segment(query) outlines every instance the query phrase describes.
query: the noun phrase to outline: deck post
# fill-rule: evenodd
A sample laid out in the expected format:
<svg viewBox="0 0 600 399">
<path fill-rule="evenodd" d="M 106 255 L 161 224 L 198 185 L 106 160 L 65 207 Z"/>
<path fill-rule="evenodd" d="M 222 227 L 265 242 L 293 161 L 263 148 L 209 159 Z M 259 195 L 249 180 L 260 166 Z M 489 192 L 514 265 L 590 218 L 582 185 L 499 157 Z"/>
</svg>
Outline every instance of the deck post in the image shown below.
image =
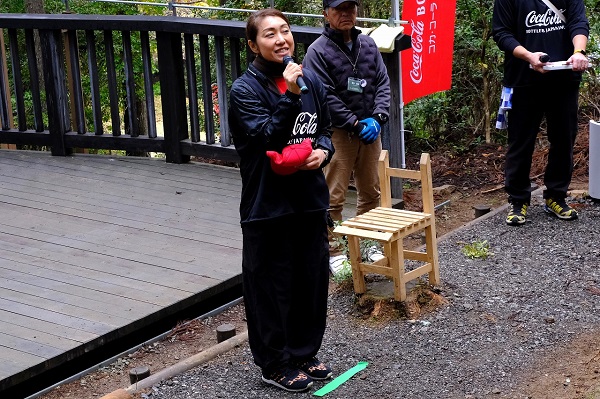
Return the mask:
<svg viewBox="0 0 600 399">
<path fill-rule="evenodd" d="M 66 147 L 65 138 L 65 133 L 70 129 L 69 108 L 67 96 L 67 90 L 65 78 L 63 48 L 60 30 L 56 30 L 40 29 L 40 36 L 45 85 L 46 89 L 46 98 L 48 110 L 48 120 L 51 148 L 52 155 L 59 155 L 64 156 L 72 154 L 72 149 Z"/>
<path fill-rule="evenodd" d="M 402 153 L 404 149 L 401 141 L 403 125 L 401 110 L 401 92 L 402 88 L 401 75 L 401 63 L 400 52 L 411 47 L 410 36 L 401 34 L 396 38 L 394 48 L 392 53 L 382 54 L 390 79 L 391 104 L 389 112 L 389 122 L 382 128 L 382 146 L 389 151 L 390 159 L 390 166 L 397 168 L 404 167 L 401 163 L 403 157 Z M 392 179 L 392 198 L 402 198 L 402 187 L 399 179 Z"/>
<path fill-rule="evenodd" d="M 189 163 L 190 157 L 182 153 L 181 141 L 188 138 L 184 63 L 182 53 L 182 39 L 180 33 L 164 32 L 157 32 L 157 42 L 160 86 L 161 90 L 165 149 L 166 161 L 170 163 Z"/>
</svg>

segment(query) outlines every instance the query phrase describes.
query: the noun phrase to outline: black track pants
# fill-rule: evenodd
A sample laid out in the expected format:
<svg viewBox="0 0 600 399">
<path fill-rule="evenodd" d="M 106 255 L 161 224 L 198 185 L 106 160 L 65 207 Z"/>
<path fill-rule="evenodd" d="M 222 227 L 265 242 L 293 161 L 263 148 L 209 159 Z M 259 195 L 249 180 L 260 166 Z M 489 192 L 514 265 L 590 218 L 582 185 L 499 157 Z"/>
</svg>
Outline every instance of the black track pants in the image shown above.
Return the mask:
<svg viewBox="0 0 600 399">
<path fill-rule="evenodd" d="M 577 132 L 577 121 L 579 86 L 579 82 L 571 81 L 563 82 L 555 81 L 553 84 L 514 88 L 512 99 L 512 108 L 509 112 L 508 118 L 508 147 L 505 166 L 505 187 L 510 199 L 521 202 L 529 202 L 531 194 L 530 175 L 533 153 L 542 118 L 546 117 L 548 139 L 550 144 L 549 154 L 544 176 L 544 183 L 546 187 L 543 198 L 564 198 L 570 184 L 573 170 L 573 148 Z"/>
<path fill-rule="evenodd" d="M 242 226 L 243 236 L 243 273 L 244 295 L 250 346 L 256 364 L 268 373 L 293 361 L 306 359 L 316 355 L 321 345 L 326 323 L 329 272 L 328 263 L 329 258 L 326 219 L 326 211 L 303 214 L 296 214 L 266 221 L 246 223 Z"/>
</svg>

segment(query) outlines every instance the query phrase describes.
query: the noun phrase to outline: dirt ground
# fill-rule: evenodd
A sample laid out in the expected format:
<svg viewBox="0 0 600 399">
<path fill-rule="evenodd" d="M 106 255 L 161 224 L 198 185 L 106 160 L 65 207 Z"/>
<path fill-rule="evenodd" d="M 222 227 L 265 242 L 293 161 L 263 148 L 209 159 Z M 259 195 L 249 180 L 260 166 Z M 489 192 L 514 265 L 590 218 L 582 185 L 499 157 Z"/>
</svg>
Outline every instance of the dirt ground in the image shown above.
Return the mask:
<svg viewBox="0 0 600 399">
<path fill-rule="evenodd" d="M 129 369 L 145 366 L 153 373 L 176 363 L 217 343 L 216 328 L 225 323 L 233 324 L 238 332 L 245 330 L 245 318 L 243 304 L 234 307 L 217 316 L 181 324 L 174 328 L 165 339 L 151 344 L 75 381 L 59 386 L 41 397 L 42 399 L 85 398 L 98 398 L 115 390 L 130 386 Z M 499 145 L 482 145 L 465 155 L 458 156 L 443 152 L 431 153 L 434 187 L 438 187 L 435 200 L 436 205 L 445 204 L 436 211 L 436 228 L 439 237 L 473 220 L 475 215 L 474 207 L 481 205 L 494 209 L 506 204 L 506 197 L 502 188 L 503 181 L 504 147 Z M 573 341 L 570 347 L 557 349 L 555 355 L 540 364 L 532 374 L 523 377 L 523 394 L 530 398 L 583 399 L 600 398 L 600 344 L 597 333 Z M 582 128 L 575 150 L 575 171 L 571 189 L 588 191 L 588 153 L 587 128 Z M 541 185 L 541 178 L 547 157 L 547 150 L 541 141 L 534 157 L 532 175 L 536 184 Z M 419 153 L 407 156 L 407 165 L 417 165 Z M 411 190 L 405 190 L 405 202 L 410 205 Z M 386 310 L 376 306 L 374 311 L 381 312 Z M 331 289 L 340 289 L 332 282 Z"/>
</svg>

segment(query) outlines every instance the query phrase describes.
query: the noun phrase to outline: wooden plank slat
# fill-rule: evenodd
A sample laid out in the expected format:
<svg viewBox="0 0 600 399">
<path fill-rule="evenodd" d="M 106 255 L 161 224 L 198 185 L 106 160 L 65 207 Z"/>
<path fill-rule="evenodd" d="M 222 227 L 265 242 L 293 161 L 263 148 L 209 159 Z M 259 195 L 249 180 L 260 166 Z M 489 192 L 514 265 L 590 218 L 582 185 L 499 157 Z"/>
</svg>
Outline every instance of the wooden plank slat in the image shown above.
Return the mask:
<svg viewBox="0 0 600 399">
<path fill-rule="evenodd" d="M 104 256 L 127 263 L 132 262 L 144 265 L 157 265 L 163 268 L 191 273 L 196 272 L 198 279 L 213 280 L 222 280 L 231 276 L 226 270 L 221 271 L 213 264 L 198 261 L 192 256 L 187 256 L 187 261 L 172 259 L 168 257 L 142 253 L 138 251 L 132 252 L 125 249 L 113 248 L 84 241 L 80 241 L 67 237 L 62 237 L 28 231 L 24 232 L 12 226 L 3 225 L 2 228 L 9 231 L 9 233 L 0 233 L 0 238 L 5 241 L 14 240 L 26 240 L 33 245 L 33 248 L 50 249 L 55 252 L 59 252 L 67 256 L 79 256 L 80 260 L 87 263 L 97 261 L 99 257 Z M 25 236 L 30 233 L 31 238 Z"/>
<path fill-rule="evenodd" d="M 352 228 L 341 225 L 342 226 L 338 226 L 334 229 L 334 233 L 342 235 L 359 236 L 366 238 L 387 242 L 393 237 L 393 233 L 385 233 L 360 229 Z"/>
<path fill-rule="evenodd" d="M 405 215 L 426 216 L 431 216 L 431 214 L 427 213 L 420 212 L 407 210 L 401 210 L 393 208 L 385 208 L 379 207 L 374 209 L 374 211 L 383 215 L 388 215 L 392 216 L 397 215 Z"/>
<path fill-rule="evenodd" d="M 2 339 L 2 345 L 8 348 L 24 353 L 40 357 L 46 359 L 60 355 L 63 351 L 62 349 L 54 347 L 50 345 L 43 344 L 8 333 L 4 333 Z"/>
<path fill-rule="evenodd" d="M 415 279 L 424 274 L 428 273 L 432 271 L 432 267 L 431 263 L 428 263 L 408 272 L 405 272 L 404 277 L 406 281 L 411 281 L 409 280 Z"/>
<path fill-rule="evenodd" d="M 212 268 L 216 275 L 221 275 L 220 271 L 213 265 L 216 258 L 226 263 L 239 261 L 238 251 L 232 247 L 197 240 L 192 237 L 185 237 L 183 233 L 174 236 L 170 236 L 168 241 L 162 239 L 163 235 L 156 231 L 140 230 L 125 226 L 114 225 L 66 216 L 58 217 L 50 213 L 33 210 L 29 213 L 38 217 L 22 219 L 19 224 L 0 221 L 0 230 L 15 236 L 28 238 L 42 242 L 52 243 L 99 254 L 153 264 L 147 260 L 149 256 L 169 262 L 199 263 L 207 259 L 206 268 Z M 13 213 L 10 204 L 5 214 L 10 217 Z M 56 222 L 60 220 L 71 224 L 67 227 Z"/>
<path fill-rule="evenodd" d="M 128 297 L 117 294 L 121 293 L 126 294 L 128 290 L 116 290 L 104 292 L 99 290 L 100 284 L 95 284 L 95 288 L 78 285 L 86 283 L 86 280 L 70 279 L 67 273 L 60 274 L 56 273 L 56 277 L 50 273 L 40 272 L 39 275 L 25 273 L 20 270 L 12 270 L 8 268 L 0 268 L 0 275 L 3 280 L 1 284 L 2 288 L 15 290 L 24 294 L 41 297 L 47 300 L 69 304 L 78 304 L 90 310 L 96 310 L 100 314 L 109 312 L 122 318 L 131 318 L 133 314 L 138 316 L 152 313 L 160 309 L 162 305 L 140 300 L 141 295 L 128 295 Z M 66 281 L 55 280 L 51 277 L 60 278 Z M 94 286 L 94 282 L 90 282 L 89 286 Z M 185 298 L 183 294 L 177 298 Z M 172 302 L 162 302 L 163 305 Z M 171 301 L 176 300 L 172 297 Z"/>
<path fill-rule="evenodd" d="M 26 353 L 7 347 L 0 345 L 0 359 L 3 359 L 0 363 L 0 380 L 10 376 L 32 364 L 37 364 L 46 360 L 42 357 Z"/>
<path fill-rule="evenodd" d="M 80 344 L 79 342 L 63 337 L 36 330 L 16 324 L 11 323 L 10 320 L 4 320 L 4 322 L 0 324 L 0 334 L 12 335 L 13 336 L 20 337 L 27 340 L 36 342 L 56 348 L 60 349 L 63 352 L 68 350 Z"/>
<path fill-rule="evenodd" d="M 79 273 L 82 275 L 71 274 L 67 272 L 48 268 L 44 269 L 25 264 L 8 264 L 3 263 L 0 269 L 0 276 L 7 278 L 11 278 L 24 283 L 59 289 L 67 290 L 67 292 L 78 291 L 76 292 L 89 291 L 94 294 L 101 293 L 111 294 L 108 298 L 112 301 L 106 305 L 114 305 L 122 303 L 126 299 L 131 299 L 155 305 L 165 306 L 170 303 L 176 300 L 180 300 L 185 297 L 184 292 L 180 292 L 179 295 L 163 295 L 170 292 L 157 285 L 146 285 L 152 287 L 153 291 L 149 292 L 144 290 L 134 291 L 131 287 L 117 284 L 120 280 L 106 281 L 98 280 L 86 277 L 84 273 Z"/>
<path fill-rule="evenodd" d="M 1 266 L 18 272 L 31 271 L 31 275 L 39 275 L 44 270 L 57 272 L 59 276 L 64 275 L 66 281 L 70 281 L 69 276 L 77 276 L 109 283 L 129 290 L 142 291 L 155 291 L 159 286 L 161 291 L 151 295 L 129 295 L 133 299 L 140 302 L 139 306 L 155 302 L 146 298 L 155 298 L 158 294 L 168 301 L 175 300 L 200 288 L 204 280 L 197 278 L 193 275 L 185 275 L 176 271 L 159 268 L 153 265 L 132 265 L 127 262 L 117 263 L 109 259 L 101 258 L 86 265 L 79 263 L 69 263 L 61 261 L 61 253 L 32 248 L 22 248 L 20 251 L 18 246 L 0 239 L 0 242 L 4 248 L 0 250 L 0 262 L 5 262 Z M 94 299 L 98 300 L 99 291 L 94 286 Z M 77 261 L 78 255 L 71 256 L 71 261 Z M 36 256 L 28 255 L 35 252 Z M 46 274 L 43 278 L 49 278 Z"/>
<path fill-rule="evenodd" d="M 26 328 L 33 332 L 38 333 L 44 332 L 58 337 L 63 340 L 70 340 L 78 344 L 80 344 L 91 340 L 97 337 L 97 334 L 84 331 L 50 321 L 42 320 L 38 318 L 0 309 L 0 320 L 2 320 L 15 325 Z"/>
<path fill-rule="evenodd" d="M 399 226 L 372 223 L 368 220 L 362 221 L 356 221 L 355 218 L 347 221 L 343 222 L 343 226 L 351 228 L 361 229 L 366 230 L 387 232 L 394 233 L 399 230 Z"/>
<path fill-rule="evenodd" d="M 59 324 L 76 329 L 100 335 L 107 333 L 116 327 L 110 324 L 92 321 L 64 314 L 58 313 L 37 307 L 25 304 L 23 304 L 4 298 L 0 298 L 0 309 L 19 313 L 27 316 L 39 318 L 43 320 Z"/>
<path fill-rule="evenodd" d="M 386 169 L 386 173 L 388 177 L 395 177 L 416 180 L 421 180 L 421 172 L 416 170 L 404 169 L 392 168 Z"/>
<path fill-rule="evenodd" d="M 59 202 L 51 201 L 47 203 L 30 198 L 31 194 L 18 194 L 7 195 L 0 192 L 0 201 L 4 202 L 8 213 L 11 205 L 14 212 L 21 213 L 23 208 L 27 208 L 32 212 L 38 212 L 42 222 L 46 219 L 53 216 L 74 221 L 82 220 L 88 223 L 94 223 L 93 228 L 97 227 L 114 231 L 118 231 L 123 228 L 134 229 L 149 234 L 156 234 L 161 236 L 167 234 L 179 239 L 194 240 L 200 243 L 214 244 L 228 248 L 241 249 L 241 244 L 239 224 L 234 228 L 222 222 L 212 222 L 204 218 L 191 215 L 174 220 L 170 218 L 161 219 L 157 218 L 152 222 L 146 222 L 152 218 L 150 214 L 146 217 L 139 215 L 132 217 L 132 213 L 106 208 L 104 212 L 96 212 L 69 205 L 63 205 Z M 210 235 L 208 231 L 215 231 L 214 237 Z M 76 226 L 65 226 L 71 229 L 76 229 Z M 35 222 L 36 218 L 30 217 L 31 222 Z"/>
<path fill-rule="evenodd" d="M 229 237 L 235 243 L 236 236 L 231 234 L 239 232 L 239 221 L 237 216 L 215 214 L 208 212 L 216 206 L 233 206 L 232 204 L 212 202 L 208 199 L 200 200 L 182 206 L 160 206 L 132 198 L 126 200 L 112 197 L 99 193 L 83 193 L 79 191 L 68 192 L 64 186 L 60 192 L 51 190 L 52 185 L 34 184 L 28 182 L 24 184 L 20 181 L 8 181 L 0 177 L 0 189 L 11 189 L 10 194 L 5 194 L 5 202 L 20 205 L 25 200 L 30 200 L 26 205 L 35 209 L 51 211 L 61 209 L 62 213 L 116 224 L 134 224 L 141 222 L 147 228 L 156 227 L 178 229 L 174 231 L 188 231 L 193 235 L 204 232 L 189 221 L 201 221 L 203 226 L 210 224 L 215 233 L 222 237 Z M 89 205 L 99 200 L 100 204 L 95 206 Z M 43 197 L 35 197 L 36 193 Z"/>
<path fill-rule="evenodd" d="M 90 309 L 59 301 L 53 301 L 42 297 L 4 288 L 0 288 L 0 297 L 6 300 L 14 302 L 19 304 L 42 309 L 59 314 L 63 314 L 72 317 L 78 318 L 112 326 L 118 326 L 127 324 L 136 319 L 132 314 L 128 318 L 108 313 L 102 309 Z"/>
<path fill-rule="evenodd" d="M 418 261 L 427 262 L 428 260 L 427 253 L 423 252 L 412 251 L 408 250 L 404 250 L 404 255 L 406 259 L 416 260 Z"/>
</svg>

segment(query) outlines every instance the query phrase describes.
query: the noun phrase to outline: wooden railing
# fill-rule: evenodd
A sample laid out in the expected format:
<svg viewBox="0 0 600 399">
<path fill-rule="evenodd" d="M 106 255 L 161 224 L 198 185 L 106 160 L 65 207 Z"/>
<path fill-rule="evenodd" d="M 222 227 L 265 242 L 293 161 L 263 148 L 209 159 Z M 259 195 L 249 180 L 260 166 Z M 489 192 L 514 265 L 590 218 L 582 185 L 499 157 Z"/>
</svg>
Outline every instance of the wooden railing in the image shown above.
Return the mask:
<svg viewBox="0 0 600 399">
<path fill-rule="evenodd" d="M 235 162 L 239 159 L 233 147 L 227 121 L 227 97 L 230 85 L 244 70 L 250 55 L 245 44 L 245 22 L 175 17 L 25 14 L 0 14 L 0 143 L 51 148 L 52 155 L 69 155 L 75 148 L 121 150 L 131 153 L 150 152 L 164 153 L 167 162 L 184 163 L 194 156 Z M 384 130 L 384 147 L 391 150 L 392 165 L 396 166 L 400 151 L 399 47 L 406 47 L 406 36 L 397 38 L 396 52 L 383 55 L 392 81 L 392 105 L 389 127 Z M 320 35 L 321 28 L 293 26 L 292 30 L 298 48 L 304 48 Z M 162 122 L 157 121 L 156 104 L 160 100 Z"/>
</svg>

